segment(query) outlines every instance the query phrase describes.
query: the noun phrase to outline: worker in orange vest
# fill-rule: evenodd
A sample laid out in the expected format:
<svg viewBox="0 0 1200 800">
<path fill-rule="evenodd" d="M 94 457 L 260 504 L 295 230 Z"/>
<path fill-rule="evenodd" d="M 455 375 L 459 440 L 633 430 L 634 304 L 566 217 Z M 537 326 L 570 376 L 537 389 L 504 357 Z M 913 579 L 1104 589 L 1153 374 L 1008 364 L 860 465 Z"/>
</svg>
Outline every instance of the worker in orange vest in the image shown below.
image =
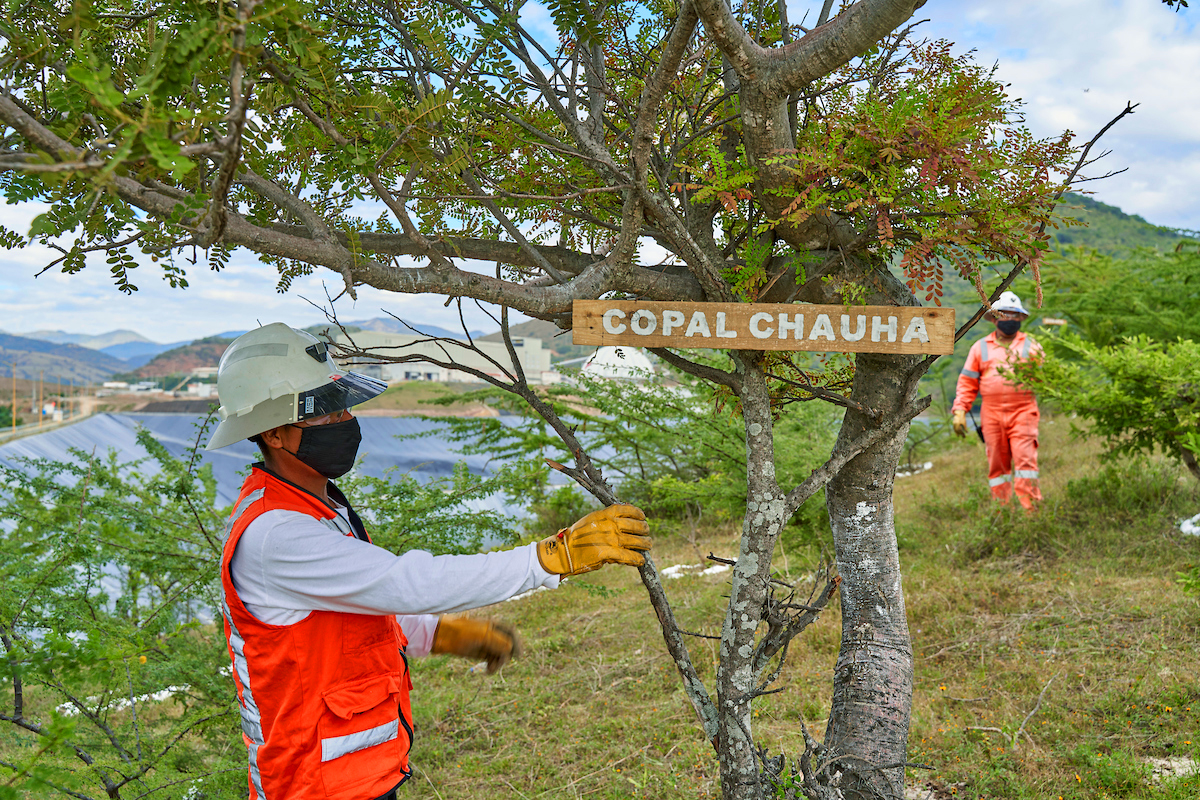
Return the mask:
<svg viewBox="0 0 1200 800">
<path fill-rule="evenodd" d="M 1004 505 L 1008 503 L 1014 490 L 1022 506 L 1028 510 L 1035 508 L 1042 498 L 1038 483 L 1038 465 L 1037 460 L 1039 411 L 1034 394 L 1014 383 L 1009 368 L 1020 361 L 1040 358 L 1043 349 L 1031 336 L 1020 330 L 1021 324 L 1029 316 L 1015 292 L 1004 291 L 985 317 L 995 323 L 996 329 L 971 347 L 957 384 L 955 401 L 952 408 L 953 431 L 961 437 L 966 435 L 966 415 L 978 394 L 982 397 L 981 428 L 986 448 L 989 486 L 993 497 Z"/>
<path fill-rule="evenodd" d="M 350 408 L 385 391 L 384 382 L 337 368 L 318 339 L 279 322 L 243 334 L 226 349 L 217 372 L 221 422 L 208 445 L 210 451 L 246 438 L 257 443 L 264 461 L 254 465 L 227 523 L 220 568 L 223 619 L 248 755 L 250 800 L 395 800 L 397 788 L 412 774 L 407 758 L 413 736 L 408 655 L 447 653 L 487 662 L 489 673 L 501 668 L 518 650 L 516 635 L 505 625 L 445 615 L 495 603 L 536 587 L 557 587 L 561 577 L 590 571 L 610 562 L 640 567 L 650 546 L 644 514 L 634 506 L 614 506 L 591 513 L 569 527 L 535 544 L 487 554 L 434 556 L 417 550 L 397 555 L 373 545 L 361 519 L 332 481 L 352 469 L 362 434 Z"/>
</svg>

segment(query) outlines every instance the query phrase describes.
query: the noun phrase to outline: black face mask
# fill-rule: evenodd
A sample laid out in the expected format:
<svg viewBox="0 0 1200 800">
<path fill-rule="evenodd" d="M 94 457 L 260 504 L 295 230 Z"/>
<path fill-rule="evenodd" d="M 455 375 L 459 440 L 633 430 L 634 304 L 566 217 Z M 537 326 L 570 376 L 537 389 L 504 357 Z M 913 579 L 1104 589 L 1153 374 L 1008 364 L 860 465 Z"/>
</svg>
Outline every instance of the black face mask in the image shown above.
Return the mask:
<svg viewBox="0 0 1200 800">
<path fill-rule="evenodd" d="M 1021 320 L 999 320 L 996 324 L 998 330 L 1006 336 L 1013 336 L 1018 332 L 1021 326 Z"/>
<path fill-rule="evenodd" d="M 361 438 L 361 430 L 357 418 L 352 418 L 346 421 L 311 427 L 292 426 L 302 430 L 300 443 L 296 452 L 288 451 L 300 461 L 326 478 L 335 479 L 349 472 L 354 465 Z"/>
</svg>

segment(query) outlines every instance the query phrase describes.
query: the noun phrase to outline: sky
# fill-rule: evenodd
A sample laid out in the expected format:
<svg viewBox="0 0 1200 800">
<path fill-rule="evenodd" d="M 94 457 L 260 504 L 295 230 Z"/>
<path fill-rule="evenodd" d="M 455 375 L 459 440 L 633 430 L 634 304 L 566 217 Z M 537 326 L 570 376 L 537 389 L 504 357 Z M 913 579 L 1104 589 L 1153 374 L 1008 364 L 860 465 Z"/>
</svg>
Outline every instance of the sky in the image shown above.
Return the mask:
<svg viewBox="0 0 1200 800">
<path fill-rule="evenodd" d="M 956 53 L 974 50 L 978 63 L 998 65 L 998 75 L 1026 105 L 1026 125 L 1038 136 L 1051 137 L 1068 128 L 1086 142 L 1132 101 L 1140 106 L 1103 137 L 1099 147 L 1113 152 L 1091 170 L 1095 174 L 1125 169 L 1121 175 L 1083 185 L 1096 199 L 1160 225 L 1200 230 L 1200 125 L 1200 2 L 1177 14 L 1155 0 L 929 0 L 915 18 L 931 20 L 917 29 L 926 37 L 953 40 Z M 0 253 L 0 329 L 11 334 L 51 328 L 89 335 L 129 328 L 158 343 L 178 342 L 281 320 L 298 327 L 325 321 L 309 301 L 325 306 L 326 293 L 337 295 L 341 277 L 325 271 L 296 281 L 288 294 L 276 293 L 276 273 L 243 251 L 235 255 L 228 269 L 213 274 L 202 264 L 189 271 L 190 289 L 171 289 L 148 262 L 135 271 L 136 293 L 127 297 L 114 287 L 102 258 L 95 258 L 82 273 L 69 277 L 55 270 L 34 277 L 56 254 L 34 247 Z M 336 304 L 342 321 L 385 316 L 385 310 L 407 320 L 456 329 L 457 310 L 443 307 L 444 298 L 425 295 L 399 295 L 360 286 L 356 303 L 345 297 Z M 23 233 L 40 209 L 32 206 L 3 206 L 0 211 L 5 226 Z M 480 311 L 466 305 L 468 327 L 491 332 L 498 327 Z M 790 16 L 795 21 L 817 4 L 790 0 Z M 547 19 L 543 8 L 535 8 L 535 19 Z"/>
</svg>

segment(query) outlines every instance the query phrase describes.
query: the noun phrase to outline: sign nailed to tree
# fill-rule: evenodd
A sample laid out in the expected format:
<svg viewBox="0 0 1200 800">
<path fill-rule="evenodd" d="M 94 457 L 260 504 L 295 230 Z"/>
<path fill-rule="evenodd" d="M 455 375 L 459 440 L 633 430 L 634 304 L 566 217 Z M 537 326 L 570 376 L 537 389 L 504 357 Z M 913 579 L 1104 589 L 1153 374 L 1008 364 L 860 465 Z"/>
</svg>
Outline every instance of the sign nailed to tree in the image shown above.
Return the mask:
<svg viewBox="0 0 1200 800">
<path fill-rule="evenodd" d="M 793 304 L 693 303 L 607 300 L 582 300 L 573 302 L 573 342 L 578 345 L 623 345 L 646 347 L 776 350 L 831 352 L 868 352 L 914 354 L 951 354 L 954 346 L 954 309 L 941 308 L 877 306 L 836 306 Z"/>
</svg>

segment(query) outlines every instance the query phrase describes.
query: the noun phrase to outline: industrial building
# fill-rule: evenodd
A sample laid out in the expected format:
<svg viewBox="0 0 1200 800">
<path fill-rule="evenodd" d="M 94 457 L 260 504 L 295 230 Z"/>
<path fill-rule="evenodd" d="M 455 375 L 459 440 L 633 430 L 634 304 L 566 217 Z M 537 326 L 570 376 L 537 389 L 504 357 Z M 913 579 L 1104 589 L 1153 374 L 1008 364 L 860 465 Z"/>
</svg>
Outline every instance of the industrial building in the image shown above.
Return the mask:
<svg viewBox="0 0 1200 800">
<path fill-rule="evenodd" d="M 355 347 L 383 358 L 409 357 L 434 359 L 443 362 L 454 362 L 497 378 L 503 378 L 502 368 L 513 370 L 513 360 L 504 342 L 475 339 L 473 345 L 480 352 L 445 341 L 431 341 L 429 336 L 373 331 L 361 331 L 349 335 Z M 480 378 L 462 370 L 443 367 L 419 360 L 402 363 L 371 363 L 369 359 L 345 362 L 347 367 L 391 383 L 416 380 L 447 382 L 478 382 Z M 530 384 L 557 383 L 562 377 L 551 368 L 551 351 L 545 348 L 541 339 L 529 337 L 513 337 L 512 342 L 519 362 Z M 347 336 L 335 331 L 334 342 L 346 342 Z"/>
</svg>

